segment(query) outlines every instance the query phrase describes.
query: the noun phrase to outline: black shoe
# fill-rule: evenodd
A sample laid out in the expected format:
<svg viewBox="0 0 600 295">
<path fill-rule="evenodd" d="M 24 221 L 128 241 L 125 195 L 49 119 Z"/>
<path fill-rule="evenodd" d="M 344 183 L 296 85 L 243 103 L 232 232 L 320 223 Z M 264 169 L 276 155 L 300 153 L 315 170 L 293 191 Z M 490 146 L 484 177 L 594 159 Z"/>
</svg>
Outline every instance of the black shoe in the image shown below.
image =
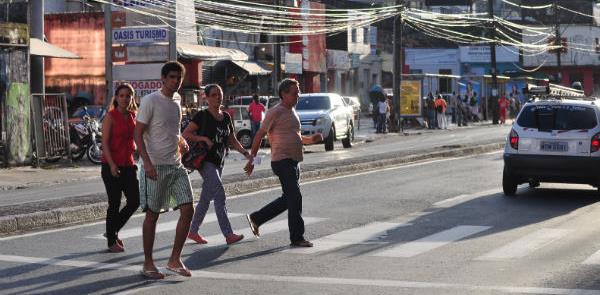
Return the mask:
<svg viewBox="0 0 600 295">
<path fill-rule="evenodd" d="M 290 244 L 291 247 L 313 247 L 313 243 L 310 242 L 306 240 L 298 240 L 300 241 L 295 241 Z"/>
<path fill-rule="evenodd" d="M 246 217 L 249 224 L 249 226 L 251 230 L 255 237 L 260 237 L 259 228 L 259 227 L 252 219 L 250 215 L 251 214 L 246 214 Z"/>
</svg>

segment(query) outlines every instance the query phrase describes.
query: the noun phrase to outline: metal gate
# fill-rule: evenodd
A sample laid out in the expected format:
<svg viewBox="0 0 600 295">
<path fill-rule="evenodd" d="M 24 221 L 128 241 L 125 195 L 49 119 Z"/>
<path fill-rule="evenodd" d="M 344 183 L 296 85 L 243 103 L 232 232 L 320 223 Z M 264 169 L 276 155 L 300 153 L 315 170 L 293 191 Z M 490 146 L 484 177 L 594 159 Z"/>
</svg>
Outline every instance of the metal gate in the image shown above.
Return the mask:
<svg viewBox="0 0 600 295">
<path fill-rule="evenodd" d="M 69 128 L 68 121 L 66 96 L 63 94 L 32 94 L 31 108 L 32 112 L 34 141 L 35 141 L 34 152 L 35 165 L 39 165 L 39 161 L 42 160 L 49 162 L 58 160 L 65 156 L 71 160 Z"/>
</svg>

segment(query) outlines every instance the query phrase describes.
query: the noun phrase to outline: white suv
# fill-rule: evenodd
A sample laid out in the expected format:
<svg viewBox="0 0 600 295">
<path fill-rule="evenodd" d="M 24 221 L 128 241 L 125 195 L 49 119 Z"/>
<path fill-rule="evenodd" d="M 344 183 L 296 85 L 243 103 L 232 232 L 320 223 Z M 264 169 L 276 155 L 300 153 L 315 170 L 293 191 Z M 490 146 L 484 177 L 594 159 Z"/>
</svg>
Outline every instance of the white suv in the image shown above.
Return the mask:
<svg viewBox="0 0 600 295">
<path fill-rule="evenodd" d="M 522 183 L 529 183 L 530 187 L 537 187 L 540 182 L 579 183 L 600 187 L 600 116 L 600 100 L 594 99 L 560 99 L 552 98 L 526 103 L 518 115 L 508 136 L 504 154 L 503 189 L 505 195 L 511 196 L 516 194 L 517 186 Z"/>
<path fill-rule="evenodd" d="M 344 148 L 350 148 L 354 139 L 354 130 L 353 111 L 351 106 L 346 105 L 343 99 L 340 95 L 333 93 L 310 93 L 300 95 L 296 110 L 300 118 L 302 135 L 309 135 L 317 133 L 322 133 L 324 140 L 325 150 L 330 151 L 334 149 L 334 140 L 341 139 Z"/>
</svg>

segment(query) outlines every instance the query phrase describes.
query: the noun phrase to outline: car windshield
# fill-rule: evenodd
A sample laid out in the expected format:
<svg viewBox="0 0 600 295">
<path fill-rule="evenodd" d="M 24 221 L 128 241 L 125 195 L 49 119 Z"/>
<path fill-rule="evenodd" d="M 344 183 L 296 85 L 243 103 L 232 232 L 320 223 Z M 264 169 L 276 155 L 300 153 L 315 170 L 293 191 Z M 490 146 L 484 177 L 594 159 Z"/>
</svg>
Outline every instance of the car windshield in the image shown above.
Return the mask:
<svg viewBox="0 0 600 295">
<path fill-rule="evenodd" d="M 305 97 L 300 97 L 298 103 L 296 107 L 297 110 L 323 110 L 330 109 L 330 100 L 325 96 L 307 96 Z"/>
<path fill-rule="evenodd" d="M 542 131 L 545 130 L 565 130 L 588 129 L 596 128 L 597 122 L 596 115 L 593 109 L 585 106 L 561 105 L 531 105 L 525 107 L 522 111 L 517 121 L 519 126 L 529 128 L 536 128 Z"/>
</svg>

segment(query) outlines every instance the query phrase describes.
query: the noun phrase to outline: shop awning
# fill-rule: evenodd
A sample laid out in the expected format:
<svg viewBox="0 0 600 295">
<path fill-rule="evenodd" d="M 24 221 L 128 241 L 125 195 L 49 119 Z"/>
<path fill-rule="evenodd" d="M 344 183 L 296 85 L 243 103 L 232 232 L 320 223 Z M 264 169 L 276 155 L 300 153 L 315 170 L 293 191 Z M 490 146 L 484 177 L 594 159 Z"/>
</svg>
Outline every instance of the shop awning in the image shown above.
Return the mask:
<svg viewBox="0 0 600 295">
<path fill-rule="evenodd" d="M 221 60 L 244 61 L 248 61 L 248 55 L 241 50 L 226 48 L 206 46 L 202 45 L 195 44 L 177 43 L 177 51 L 180 56 L 184 58 L 195 58 L 205 60 Z"/>
<path fill-rule="evenodd" d="M 58 58 L 75 59 L 82 59 L 74 53 L 59 47 L 36 38 L 30 38 L 30 54 L 38 56 Z"/>
<path fill-rule="evenodd" d="M 268 75 L 272 72 L 271 71 L 264 68 L 258 64 L 254 62 L 250 61 L 239 61 L 233 60 L 232 62 L 241 68 L 248 72 L 249 75 L 257 75 L 259 76 L 264 75 Z"/>
</svg>

